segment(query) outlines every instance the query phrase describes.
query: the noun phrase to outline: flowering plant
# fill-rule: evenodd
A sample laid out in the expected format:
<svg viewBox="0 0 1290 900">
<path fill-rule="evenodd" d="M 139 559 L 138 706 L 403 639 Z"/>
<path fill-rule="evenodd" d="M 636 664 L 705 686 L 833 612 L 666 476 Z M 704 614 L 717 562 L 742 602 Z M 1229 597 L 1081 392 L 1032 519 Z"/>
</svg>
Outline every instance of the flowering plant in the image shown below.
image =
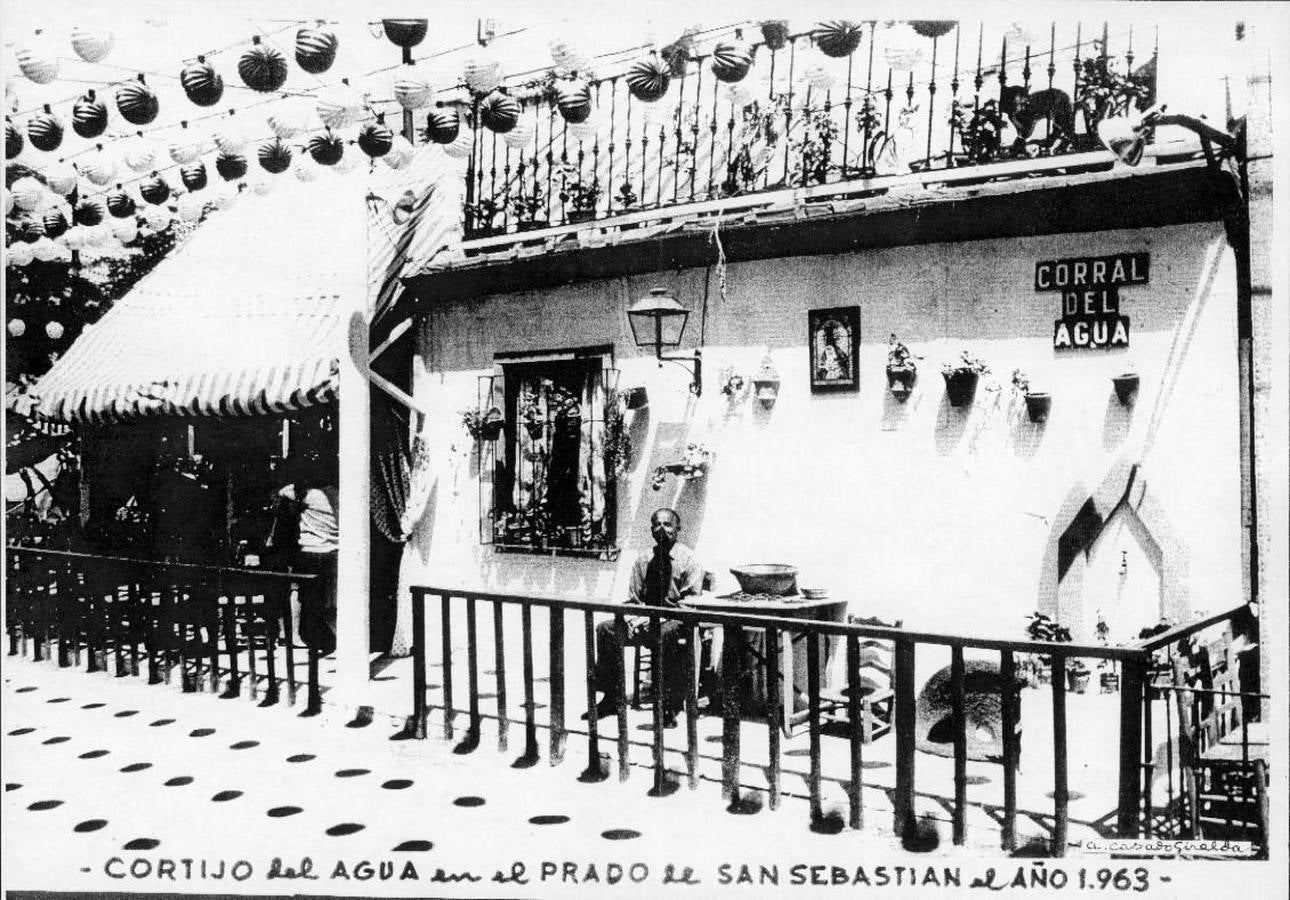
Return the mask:
<svg viewBox="0 0 1290 900">
<path fill-rule="evenodd" d="M 973 372 L 979 375 L 988 374 L 990 370 L 989 366 L 978 357 L 972 355 L 970 351 L 964 349 L 959 360 L 952 363 L 943 364 L 943 373 L 947 376 L 963 371 Z"/>
<path fill-rule="evenodd" d="M 692 442 L 687 445 L 680 461 L 657 467 L 652 478 L 652 486 L 655 491 L 660 490 L 665 482 L 668 475 L 675 475 L 686 478 L 695 479 L 703 477 L 706 473 L 712 458 L 712 452 L 701 443 Z"/>
</svg>

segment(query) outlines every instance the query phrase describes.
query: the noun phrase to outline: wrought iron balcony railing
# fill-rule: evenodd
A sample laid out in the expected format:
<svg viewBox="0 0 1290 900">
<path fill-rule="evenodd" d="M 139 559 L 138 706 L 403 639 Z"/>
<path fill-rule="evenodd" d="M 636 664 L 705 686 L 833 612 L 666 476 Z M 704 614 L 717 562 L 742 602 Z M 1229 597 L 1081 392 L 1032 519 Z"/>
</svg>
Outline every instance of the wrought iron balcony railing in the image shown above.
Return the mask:
<svg viewBox="0 0 1290 900">
<path fill-rule="evenodd" d="M 1155 101 L 1158 38 L 1145 54 L 1132 29 L 1112 30 L 1107 24 L 1053 23 L 1037 33 L 1017 29 L 989 35 L 985 26 L 951 22 L 879 23 L 863 23 L 860 44 L 843 58 L 825 56 L 812 33 L 749 41 L 753 63 L 744 79 L 732 84 L 714 77 L 713 47 L 690 49 L 688 61 L 667 53 L 674 76 L 662 98 L 646 103 L 632 93 L 625 70 L 586 82 L 592 112 L 577 123 L 560 102 L 578 84 L 576 76 L 549 74 L 541 80 L 499 89 L 520 103 L 519 119 L 506 134 L 491 129 L 478 96 L 460 111 L 465 122 L 479 127 L 470 133 L 464 223 L 467 239 L 532 230 L 694 202 L 909 173 L 1098 150 L 1096 125 L 1106 117 L 1148 107 Z"/>
</svg>

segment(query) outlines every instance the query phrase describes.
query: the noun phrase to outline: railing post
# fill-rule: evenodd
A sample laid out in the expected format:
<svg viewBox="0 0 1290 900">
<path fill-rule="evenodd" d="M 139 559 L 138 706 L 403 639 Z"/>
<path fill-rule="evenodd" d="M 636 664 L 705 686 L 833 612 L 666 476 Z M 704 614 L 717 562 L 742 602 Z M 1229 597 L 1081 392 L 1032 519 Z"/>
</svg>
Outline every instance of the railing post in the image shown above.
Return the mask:
<svg viewBox="0 0 1290 900">
<path fill-rule="evenodd" d="M 698 759 L 699 755 L 698 736 L 698 684 L 700 676 L 701 658 L 701 631 L 696 621 L 686 625 L 687 632 L 688 664 L 686 670 L 686 691 L 685 700 L 687 743 L 686 761 L 689 788 L 694 789 L 698 787 Z"/>
<path fill-rule="evenodd" d="M 1018 702 L 1014 655 L 1012 650 L 1002 650 L 1000 672 L 1001 678 L 1001 721 L 1003 748 L 1003 775 L 1004 797 L 1002 832 L 1002 848 L 1008 853 L 1016 849 L 1016 775 L 1019 752 L 1017 734 Z"/>
<path fill-rule="evenodd" d="M 522 663 L 525 698 L 524 702 L 525 718 L 525 752 L 522 759 L 532 762 L 538 759 L 538 745 L 536 731 L 536 705 L 534 693 L 534 673 L 531 604 L 525 602 L 521 609 L 522 645 Z"/>
<path fill-rule="evenodd" d="M 1054 653 L 1052 659 L 1052 678 L 1051 682 L 1053 715 L 1054 771 L 1054 825 L 1052 843 L 1052 853 L 1056 858 L 1065 856 L 1067 846 L 1069 793 L 1068 782 L 1067 726 L 1065 701 L 1066 691 L 1066 657 Z"/>
<path fill-rule="evenodd" d="M 599 728 L 597 712 L 595 668 L 595 626 L 593 613 L 589 610 L 584 612 L 584 651 L 586 682 L 586 717 L 588 725 L 588 765 L 583 777 L 587 780 L 601 780 L 601 770 L 599 744 Z"/>
<path fill-rule="evenodd" d="M 1142 708 L 1147 660 L 1146 654 L 1123 660 L 1121 673 L 1119 766 L 1119 805 L 1117 825 L 1118 837 L 1139 837 L 1139 814 L 1141 799 Z"/>
<path fill-rule="evenodd" d="M 548 608 L 550 642 L 549 646 L 550 702 L 550 738 L 549 761 L 552 766 L 559 764 L 563 758 L 566 736 L 565 725 L 564 614 L 563 607 L 553 605 Z"/>
<path fill-rule="evenodd" d="M 781 652 L 782 638 L 779 629 L 768 626 L 765 639 L 767 668 L 767 720 L 769 755 L 768 770 L 769 805 L 772 810 L 778 809 L 781 802 L 781 736 L 784 712 L 780 706 L 781 691 Z"/>
<path fill-rule="evenodd" d="M 652 710 L 653 775 L 654 780 L 652 794 L 661 797 L 666 791 L 666 775 L 664 761 L 664 704 L 667 676 L 661 618 L 654 614 L 651 618 L 652 677 L 653 681 Z"/>
<path fill-rule="evenodd" d="M 619 663 L 614 673 L 616 706 L 618 772 L 619 782 L 625 782 L 629 776 L 629 752 L 628 711 L 626 695 L 626 658 L 625 653 L 620 654 Z M 615 614 L 614 625 L 618 646 L 625 648 L 627 643 L 627 631 L 625 615 Z"/>
<path fill-rule="evenodd" d="M 722 746 L 723 756 L 723 794 L 734 807 L 740 800 L 739 781 L 740 749 L 739 687 L 741 672 L 741 658 L 744 651 L 742 626 L 735 624 L 725 624 L 723 628 L 722 677 L 722 702 L 723 724 Z"/>
<path fill-rule="evenodd" d="M 503 617 L 504 609 L 501 601 L 493 600 L 494 644 L 494 662 L 496 705 L 498 724 L 498 752 L 505 752 L 508 748 L 509 717 L 507 696 L 504 627 Z"/>
<path fill-rule="evenodd" d="M 453 702 L 453 682 L 450 596 L 445 592 L 441 597 L 441 638 L 444 708 L 444 735 L 446 739 L 452 739 L 454 733 L 453 726 L 454 715 Z"/>
<path fill-rule="evenodd" d="M 820 734 L 821 723 L 820 710 L 819 634 L 812 630 L 806 634 L 807 658 L 808 692 L 809 764 L 810 817 L 812 822 L 818 822 L 822 817 L 822 768 Z"/>
<path fill-rule="evenodd" d="M 477 619 L 476 611 L 477 601 L 474 596 L 466 596 L 465 600 L 467 619 L 467 648 L 469 707 L 469 725 L 465 742 L 472 750 L 478 743 L 480 736 L 481 717 L 479 707 L 478 658 Z"/>
<path fill-rule="evenodd" d="M 895 796 L 893 806 L 893 827 L 898 838 L 903 838 L 914 823 L 915 763 L 916 736 L 915 701 L 915 646 L 910 640 L 896 639 L 895 644 L 895 706 L 896 762 Z"/>
<path fill-rule="evenodd" d="M 411 726 L 412 736 L 417 739 L 424 739 L 427 733 L 426 668 L 425 624 L 425 594 L 421 589 L 413 587 L 411 591 L 412 612 L 413 690 L 413 712 Z"/>
<path fill-rule="evenodd" d="M 962 646 L 951 647 L 951 686 L 954 764 L 954 806 L 952 818 L 952 840 L 955 845 L 963 845 L 966 837 L 967 779 L 966 774 L 967 751 L 964 678 L 965 666 Z"/>
</svg>

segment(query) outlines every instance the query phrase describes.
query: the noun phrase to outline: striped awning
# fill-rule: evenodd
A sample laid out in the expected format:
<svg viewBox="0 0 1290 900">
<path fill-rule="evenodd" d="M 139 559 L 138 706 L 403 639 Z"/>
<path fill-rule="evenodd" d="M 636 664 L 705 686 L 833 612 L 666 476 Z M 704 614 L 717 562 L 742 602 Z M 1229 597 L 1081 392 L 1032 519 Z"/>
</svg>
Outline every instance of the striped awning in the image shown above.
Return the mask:
<svg viewBox="0 0 1290 900">
<path fill-rule="evenodd" d="M 149 416 L 244 416 L 288 413 L 331 401 L 337 392 L 340 355 L 347 352 L 347 316 L 365 304 L 366 213 L 361 190 L 320 190 L 317 185 L 300 185 L 293 180 L 268 197 L 247 197 L 231 209 L 213 213 L 182 247 L 176 249 L 97 323 L 86 328 L 67 352 L 32 389 L 40 416 L 57 421 L 100 424 Z"/>
</svg>

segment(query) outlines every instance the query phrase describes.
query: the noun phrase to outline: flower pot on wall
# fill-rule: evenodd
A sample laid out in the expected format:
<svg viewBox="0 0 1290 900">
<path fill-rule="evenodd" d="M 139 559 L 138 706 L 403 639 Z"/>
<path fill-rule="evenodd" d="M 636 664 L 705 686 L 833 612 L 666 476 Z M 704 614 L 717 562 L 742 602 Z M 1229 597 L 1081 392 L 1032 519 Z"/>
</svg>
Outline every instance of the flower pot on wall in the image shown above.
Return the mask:
<svg viewBox="0 0 1290 900">
<path fill-rule="evenodd" d="M 1067 680 L 1069 689 L 1075 693 L 1082 694 L 1086 692 L 1090 679 L 1091 674 L 1088 670 L 1071 669 L 1067 671 Z"/>
<path fill-rule="evenodd" d="M 535 220 L 522 221 L 516 222 L 516 230 L 519 232 L 529 232 L 544 229 L 549 227 L 549 222 L 545 219 L 533 219 Z"/>
<path fill-rule="evenodd" d="M 889 388 L 893 396 L 900 402 L 904 402 L 911 392 L 917 376 L 917 368 L 912 364 L 904 364 L 902 365 L 888 365 L 886 371 Z"/>
<path fill-rule="evenodd" d="M 501 411 L 496 407 L 492 407 L 486 414 L 481 424 L 480 435 L 483 440 L 494 441 L 500 437 L 504 426 L 504 420 Z"/>
<path fill-rule="evenodd" d="M 593 209 L 574 209 L 568 211 L 566 215 L 566 222 L 570 224 L 577 224 L 589 222 L 594 220 L 597 212 Z"/>
<path fill-rule="evenodd" d="M 1052 399 L 1050 394 L 1041 392 L 1035 392 L 1025 394 L 1025 399 L 1028 417 L 1032 423 L 1044 423 L 1048 417 Z"/>
<path fill-rule="evenodd" d="M 1132 404 L 1136 398 L 1140 382 L 1138 374 L 1134 373 L 1124 373 L 1113 378 L 1114 389 L 1119 402 L 1123 405 L 1127 406 Z"/>
<path fill-rule="evenodd" d="M 946 384 L 946 390 L 951 406 L 956 407 L 970 406 L 973 401 L 980 373 L 970 369 L 956 369 L 951 372 L 943 373 Z"/>
</svg>

